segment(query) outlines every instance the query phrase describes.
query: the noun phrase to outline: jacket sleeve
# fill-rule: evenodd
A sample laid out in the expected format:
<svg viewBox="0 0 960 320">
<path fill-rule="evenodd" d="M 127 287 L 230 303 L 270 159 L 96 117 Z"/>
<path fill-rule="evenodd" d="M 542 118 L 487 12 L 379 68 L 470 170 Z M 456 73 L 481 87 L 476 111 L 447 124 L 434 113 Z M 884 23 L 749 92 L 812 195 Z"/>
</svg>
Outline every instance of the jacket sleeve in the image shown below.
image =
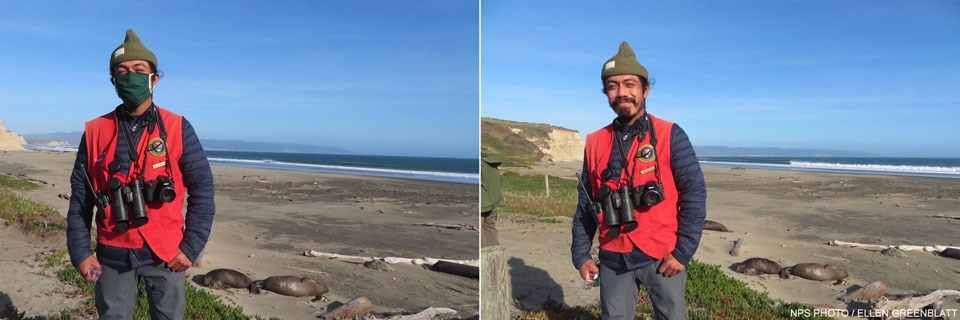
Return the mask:
<svg viewBox="0 0 960 320">
<path fill-rule="evenodd" d="M 593 241 L 597 228 L 597 223 L 591 215 L 591 211 L 587 209 L 589 205 L 591 188 L 588 177 L 589 173 L 587 171 L 586 160 L 584 160 L 583 170 L 581 172 L 580 183 L 584 186 L 581 188 L 578 184 L 578 203 L 572 223 L 572 232 L 571 255 L 574 267 L 578 269 L 591 258 L 590 253 Z"/>
<path fill-rule="evenodd" d="M 697 250 L 702 233 L 704 221 L 706 217 L 706 201 L 707 191 L 703 175 L 696 154 L 688 137 L 681 127 L 674 124 L 671 130 L 671 155 L 670 163 L 679 196 L 678 225 L 678 237 L 675 249 L 672 254 L 680 262 L 684 265 L 688 264 Z"/>
<path fill-rule="evenodd" d="M 84 135 L 81 139 L 70 179 L 71 185 L 71 195 L 69 207 L 66 217 L 67 223 L 66 237 L 67 241 L 67 247 L 71 262 L 75 267 L 94 253 L 91 249 L 91 234 L 93 211 L 93 195 L 89 193 L 86 183 L 81 172 L 81 165 L 88 166 L 87 149 Z"/>
<path fill-rule="evenodd" d="M 182 123 L 183 153 L 178 164 L 183 178 L 183 182 L 187 192 L 187 211 L 185 219 L 185 226 L 184 237 L 180 245 L 180 249 L 191 261 L 195 261 L 207 243 L 212 227 L 215 211 L 213 175 L 207 158 L 192 125 L 184 118 Z"/>
</svg>

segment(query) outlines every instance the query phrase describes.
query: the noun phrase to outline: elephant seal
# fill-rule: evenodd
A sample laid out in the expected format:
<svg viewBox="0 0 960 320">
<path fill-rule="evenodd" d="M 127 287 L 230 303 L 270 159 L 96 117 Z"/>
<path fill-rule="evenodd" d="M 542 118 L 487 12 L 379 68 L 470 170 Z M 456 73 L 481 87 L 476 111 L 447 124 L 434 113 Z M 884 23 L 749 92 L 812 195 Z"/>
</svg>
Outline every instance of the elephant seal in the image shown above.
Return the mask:
<svg viewBox="0 0 960 320">
<path fill-rule="evenodd" d="M 801 263 L 793 266 L 783 268 L 780 273 L 781 278 L 788 279 L 790 274 L 806 279 L 818 281 L 825 281 L 832 280 L 836 281 L 834 285 L 845 283 L 845 279 L 850 275 L 846 271 L 837 267 L 828 264 L 810 263 Z"/>
<path fill-rule="evenodd" d="M 289 276 L 272 276 L 262 280 L 254 281 L 254 285 L 260 288 L 268 290 L 279 294 L 298 297 L 309 296 L 315 296 L 319 299 L 322 299 L 322 295 L 330 291 L 327 286 L 312 279 L 307 277 Z"/>
<path fill-rule="evenodd" d="M 777 274 L 780 274 L 782 268 L 778 263 L 768 259 L 755 257 L 747 259 L 742 262 L 734 264 L 733 268 L 736 272 L 748 275 Z"/>
<path fill-rule="evenodd" d="M 718 222 L 710 220 L 705 220 L 704 223 L 703 230 L 708 230 L 724 232 L 732 232 L 732 231 L 728 229 L 722 224 Z"/>
<path fill-rule="evenodd" d="M 229 288 L 246 288 L 251 293 L 259 294 L 260 292 L 259 288 L 254 285 L 253 281 L 246 275 L 237 271 L 229 269 L 215 269 L 204 275 L 202 282 L 203 285 L 211 288 L 221 290 Z"/>
</svg>

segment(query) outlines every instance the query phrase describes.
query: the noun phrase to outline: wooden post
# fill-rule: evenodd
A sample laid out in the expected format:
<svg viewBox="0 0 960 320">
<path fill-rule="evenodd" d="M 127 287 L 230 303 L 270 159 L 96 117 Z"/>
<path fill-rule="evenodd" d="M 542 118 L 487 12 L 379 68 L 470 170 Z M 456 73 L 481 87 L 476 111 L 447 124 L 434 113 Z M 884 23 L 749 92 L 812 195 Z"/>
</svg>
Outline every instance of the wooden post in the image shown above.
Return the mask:
<svg viewBox="0 0 960 320">
<path fill-rule="evenodd" d="M 484 319 L 509 319 L 510 315 L 510 305 L 509 300 L 511 292 L 507 276 L 507 269 L 506 260 L 508 259 L 503 246 L 489 246 L 481 248 L 481 313 Z"/>
<path fill-rule="evenodd" d="M 549 198 L 550 196 L 549 177 L 548 175 L 544 175 L 545 183 L 546 197 Z"/>
</svg>

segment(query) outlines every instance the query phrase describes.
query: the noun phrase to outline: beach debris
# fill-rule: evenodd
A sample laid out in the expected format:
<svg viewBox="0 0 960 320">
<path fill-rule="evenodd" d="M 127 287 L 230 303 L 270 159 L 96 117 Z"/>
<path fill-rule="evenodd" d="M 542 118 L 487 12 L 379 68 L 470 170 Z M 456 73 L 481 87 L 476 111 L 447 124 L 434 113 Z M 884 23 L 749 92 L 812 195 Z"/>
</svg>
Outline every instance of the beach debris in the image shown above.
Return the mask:
<svg viewBox="0 0 960 320">
<path fill-rule="evenodd" d="M 742 262 L 734 264 L 733 267 L 734 271 L 748 275 L 778 274 L 779 274 L 782 268 L 779 263 L 763 258 L 755 257 L 747 259 Z"/>
<path fill-rule="evenodd" d="M 960 247 L 937 245 L 929 246 L 907 245 L 883 245 L 865 244 L 853 242 L 848 242 L 836 240 L 831 240 L 826 244 L 834 246 L 845 246 L 867 250 L 876 251 L 894 247 L 901 250 L 906 251 L 943 252 L 941 251 L 952 248 L 960 251 Z"/>
<path fill-rule="evenodd" d="M 859 288 L 842 296 L 838 299 L 846 303 L 850 303 L 854 301 L 865 302 L 870 301 L 875 298 L 876 298 L 886 295 L 886 285 L 881 281 L 874 281 L 867 285 Z"/>
<path fill-rule="evenodd" d="M 745 239 L 746 234 L 744 234 L 734 241 L 734 245 L 732 249 L 730 250 L 729 254 L 732 256 L 739 256 L 741 252 Z"/>
<path fill-rule="evenodd" d="M 430 307 L 416 314 L 410 315 L 406 315 L 392 316 L 385 319 L 390 320 L 424 320 L 433 319 L 435 316 L 443 314 L 456 314 L 457 311 L 449 308 L 435 307 Z"/>
<path fill-rule="evenodd" d="M 385 210 L 380 209 L 377 211 L 382 214 L 386 213 L 383 211 Z"/>
<path fill-rule="evenodd" d="M 703 230 L 708 230 L 724 232 L 733 232 L 727 228 L 722 224 L 718 222 L 710 220 L 705 220 L 704 223 Z"/>
<path fill-rule="evenodd" d="M 383 257 L 369 257 L 346 255 L 332 253 L 328 253 L 312 250 L 308 250 L 303 253 L 304 256 L 313 257 L 319 257 L 331 259 L 352 260 L 358 260 L 363 262 L 381 259 L 386 262 L 392 264 L 402 263 L 416 265 L 434 265 L 437 261 L 442 261 L 473 266 L 479 266 L 479 260 L 466 260 L 440 259 L 428 257 L 420 258 Z"/>
<path fill-rule="evenodd" d="M 389 264 L 382 260 L 372 260 L 364 263 L 364 267 L 380 271 L 393 271 L 393 269 Z"/>
<path fill-rule="evenodd" d="M 429 222 L 431 223 L 414 223 L 414 225 L 433 227 L 461 230 L 466 230 L 477 231 L 478 229 L 474 226 L 467 224 L 459 223 L 461 224 L 441 224 L 435 223 Z"/>
<path fill-rule="evenodd" d="M 950 296 L 960 296 L 960 291 L 956 290 L 937 290 L 924 296 L 890 300 L 883 296 L 878 297 L 878 301 L 873 304 L 872 308 L 879 313 L 886 314 L 898 314 L 905 315 L 911 313 L 916 314 L 920 312 L 912 312 L 927 309 L 939 309 L 943 299 Z M 891 320 L 896 318 L 887 318 Z"/>
<path fill-rule="evenodd" d="M 298 271 L 313 273 L 324 275 L 330 275 L 326 273 L 321 271 L 306 269 L 289 266 L 285 266 L 285 268 Z"/>
<path fill-rule="evenodd" d="M 949 219 L 960 220 L 960 216 L 950 216 L 942 214 L 938 214 L 936 215 L 928 215 L 925 217 L 942 218 Z"/>
<path fill-rule="evenodd" d="M 884 255 L 894 257 L 902 258 L 907 257 L 906 253 L 902 250 L 899 249 L 895 247 L 891 247 L 891 248 L 884 249 L 879 252 Z"/>
<path fill-rule="evenodd" d="M 960 249 L 952 248 L 948 248 L 940 252 L 940 256 L 945 257 L 956 259 L 960 259 Z"/>
<path fill-rule="evenodd" d="M 248 289 L 249 293 L 259 294 L 260 292 L 259 287 L 246 275 L 233 269 L 215 269 L 205 274 L 201 282 L 205 286 L 213 289 L 222 290 L 229 288 L 235 288 Z"/>
<path fill-rule="evenodd" d="M 434 271 L 442 272 L 461 276 L 475 279 L 479 279 L 479 266 L 474 266 L 444 261 L 438 261 L 429 268 Z"/>
<path fill-rule="evenodd" d="M 352 319 L 356 317 L 361 317 L 370 313 L 373 307 L 372 303 L 367 297 L 359 297 L 324 313 L 320 315 L 320 318 L 327 320 L 340 319 Z"/>
<path fill-rule="evenodd" d="M 66 200 L 70 200 L 70 194 L 69 192 L 67 193 L 62 193 L 58 194 L 58 198 L 61 198 Z"/>
<path fill-rule="evenodd" d="M 817 281 L 837 281 L 833 284 L 836 285 L 846 283 L 845 279 L 850 276 L 846 271 L 838 267 L 827 264 L 813 263 L 802 263 L 789 267 L 781 268 L 780 277 L 787 280 L 791 274 L 805 279 Z"/>
</svg>

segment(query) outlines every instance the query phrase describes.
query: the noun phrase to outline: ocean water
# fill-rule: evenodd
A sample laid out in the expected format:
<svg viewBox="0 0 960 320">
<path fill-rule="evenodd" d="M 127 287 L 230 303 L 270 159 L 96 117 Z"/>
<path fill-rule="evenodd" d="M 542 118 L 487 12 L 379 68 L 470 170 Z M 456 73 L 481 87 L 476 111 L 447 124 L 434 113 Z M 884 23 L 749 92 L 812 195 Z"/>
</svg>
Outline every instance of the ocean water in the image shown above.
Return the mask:
<svg viewBox="0 0 960 320">
<path fill-rule="evenodd" d="M 960 178 L 960 158 L 903 158 L 881 157 L 699 157 L 700 163 L 708 166 L 731 167 L 740 167 L 758 169 L 809 171 L 840 173 L 874 174 L 935 177 L 948 178 Z"/>
<path fill-rule="evenodd" d="M 387 177 L 473 184 L 479 184 L 479 159 L 386 156 L 356 155 L 344 155 L 260 152 L 204 150 L 211 164 L 231 166 L 299 171 Z M 76 152 L 78 147 L 61 147 L 27 146 L 30 150 L 44 150 L 64 152 Z"/>
<path fill-rule="evenodd" d="M 206 154 L 211 164 L 272 169 L 374 176 L 474 184 L 479 184 L 478 159 L 453 158 L 409 157 L 392 156 L 346 155 L 258 152 L 230 151 L 207 150 Z"/>
</svg>

